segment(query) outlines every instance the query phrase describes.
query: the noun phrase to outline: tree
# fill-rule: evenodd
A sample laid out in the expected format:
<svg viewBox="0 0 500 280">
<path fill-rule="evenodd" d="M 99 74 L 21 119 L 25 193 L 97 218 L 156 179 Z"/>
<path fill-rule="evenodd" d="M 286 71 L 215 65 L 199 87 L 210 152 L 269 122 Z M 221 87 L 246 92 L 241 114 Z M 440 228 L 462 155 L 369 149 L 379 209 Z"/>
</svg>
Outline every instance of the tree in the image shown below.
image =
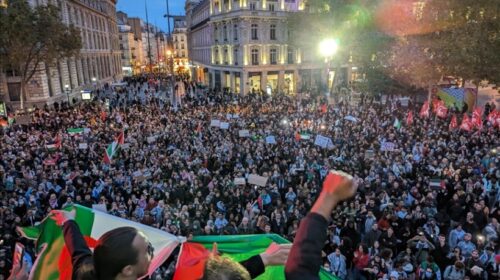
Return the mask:
<svg viewBox="0 0 500 280">
<path fill-rule="evenodd" d="M 23 108 L 26 92 L 25 88 L 27 83 L 44 64 L 46 68 L 61 59 L 78 55 L 82 45 L 79 29 L 71 25 L 67 25 L 62 22 L 59 9 L 52 5 L 42 5 L 32 8 L 26 0 L 11 0 L 6 9 L 0 9 L 0 68 L 12 71 L 21 78 L 21 92 L 20 96 L 21 108 Z"/>
</svg>

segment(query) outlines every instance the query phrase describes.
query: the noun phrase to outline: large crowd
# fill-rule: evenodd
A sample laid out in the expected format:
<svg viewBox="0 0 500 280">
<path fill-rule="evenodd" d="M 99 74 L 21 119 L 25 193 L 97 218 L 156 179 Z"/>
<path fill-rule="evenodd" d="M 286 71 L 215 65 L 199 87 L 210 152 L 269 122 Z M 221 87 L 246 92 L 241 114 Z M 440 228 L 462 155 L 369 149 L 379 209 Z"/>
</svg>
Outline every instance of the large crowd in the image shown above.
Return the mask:
<svg viewBox="0 0 500 280">
<path fill-rule="evenodd" d="M 76 203 L 92 208 L 99 204 L 105 205 L 108 213 L 158 228 L 176 235 L 250 234 L 275 233 L 293 241 L 301 220 L 310 209 L 321 189 L 322 180 L 331 169 L 343 170 L 357 178 L 361 183 L 355 198 L 338 206 L 333 213 L 324 250 L 324 268 L 341 279 L 500 279 L 500 195 L 499 130 L 488 123 L 485 116 L 496 108 L 489 104 L 483 110 L 484 127 L 470 132 L 449 128 L 450 118 L 419 118 L 420 105 L 413 100 L 405 107 L 395 95 L 381 101 L 371 96 L 362 96 L 358 103 L 340 99 L 331 104 L 324 98 L 279 95 L 271 97 L 252 95 L 231 98 L 214 91 L 201 91 L 193 84 L 185 84 L 186 94 L 173 106 L 156 92 L 159 87 L 142 79 L 130 79 L 127 87 L 117 92 L 105 94 L 109 102 L 98 96 L 94 101 L 69 107 L 36 109 L 31 114 L 31 123 L 26 125 L 14 124 L 0 131 L 0 280 L 8 278 L 14 242 L 23 239 L 15 232 L 16 226 L 34 226 L 52 210 Z M 123 131 L 125 140 L 109 165 L 103 161 L 105 149 Z M 235 178 L 247 178 L 252 174 L 268 177 L 265 186 L 243 184 Z M 326 148 L 315 145 L 315 138 L 319 134 L 332 140 Z M 215 120 L 229 123 L 228 129 L 213 126 Z M 413 123 L 408 125 L 405 120 L 410 110 L 415 116 Z M 391 142 L 392 149 L 381 151 L 381 145 Z M 268 143 L 265 137 L 273 135 L 277 143 Z M 402 122 L 401 127 L 394 125 L 396 118 Z M 76 132 L 70 128 L 85 128 Z M 249 135 L 240 133 L 248 129 Z"/>
</svg>

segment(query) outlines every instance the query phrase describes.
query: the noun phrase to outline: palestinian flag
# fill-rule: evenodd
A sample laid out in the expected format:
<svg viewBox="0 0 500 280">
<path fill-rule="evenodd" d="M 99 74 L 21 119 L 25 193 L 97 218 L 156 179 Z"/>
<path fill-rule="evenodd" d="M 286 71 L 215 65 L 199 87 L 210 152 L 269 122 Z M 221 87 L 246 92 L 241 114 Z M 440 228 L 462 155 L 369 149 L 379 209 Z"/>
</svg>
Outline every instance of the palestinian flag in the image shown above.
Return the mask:
<svg viewBox="0 0 500 280">
<path fill-rule="evenodd" d="M 122 132 L 116 137 L 115 142 L 119 143 L 117 144 L 119 145 L 123 145 L 124 143 L 124 131 L 120 131 Z"/>
<path fill-rule="evenodd" d="M 311 135 L 303 132 L 301 133 L 300 134 L 300 140 L 307 140 L 311 139 Z"/>
<path fill-rule="evenodd" d="M 393 125 L 395 128 L 399 130 L 400 128 L 401 130 L 401 123 L 398 118 L 396 118 Z"/>
<path fill-rule="evenodd" d="M 182 244 L 180 255 L 178 259 L 174 280 L 181 280 L 200 279 L 203 274 L 204 265 L 213 247 L 213 243 L 217 244 L 217 249 L 222 255 L 230 258 L 237 262 L 244 261 L 255 255 L 262 253 L 274 242 L 278 244 L 291 243 L 277 234 L 260 234 L 258 235 L 224 235 L 202 236 L 195 236 L 191 241 Z M 284 266 L 270 266 L 266 268 L 265 273 L 254 279 L 263 280 L 285 280 Z M 322 269 L 319 271 L 319 279 L 323 280 L 334 279 L 339 279 Z"/>
<path fill-rule="evenodd" d="M 467 114 L 468 113 L 464 113 L 463 119 L 461 125 L 460 124 L 460 129 L 470 132 L 472 129 L 473 125 L 470 119 Z"/>
<path fill-rule="evenodd" d="M 408 112 L 406 120 L 407 125 L 409 126 L 413 124 L 413 112 L 411 111 L 409 112 Z"/>
<path fill-rule="evenodd" d="M 112 143 L 108 145 L 107 149 L 105 151 L 104 157 L 103 161 L 107 164 L 110 164 L 114 155 L 115 155 L 119 147 L 118 143 L 115 141 L 112 142 Z"/>
<path fill-rule="evenodd" d="M 148 238 L 155 250 L 154 258 L 149 268 L 149 274 L 153 272 L 165 261 L 180 242 L 179 238 L 163 231 L 137 223 L 110 215 L 103 212 L 93 210 L 79 205 L 75 205 L 76 211 L 76 221 L 88 245 L 92 250 L 97 244 L 97 240 L 105 233 L 110 230 L 120 227 L 127 226 L 131 226 L 143 232 Z M 53 220 L 47 217 L 37 226 L 33 227 L 17 228 L 22 236 L 29 239 L 36 240 L 37 257 L 30 274 L 30 279 L 35 279 L 54 280 L 58 279 L 65 280 L 70 280 L 72 272 L 71 257 L 65 245 L 62 230 Z M 70 206 L 64 210 L 71 210 Z"/>
<path fill-rule="evenodd" d="M 82 134 L 84 133 L 84 128 L 68 128 L 67 131 L 68 134 L 72 136 Z"/>
<path fill-rule="evenodd" d="M 448 112 L 448 108 L 444 105 L 444 102 L 441 103 L 443 104 L 439 104 L 436 110 L 436 112 L 437 116 L 441 118 L 445 118 Z"/>
<path fill-rule="evenodd" d="M 62 141 L 60 135 L 58 134 L 55 139 L 53 143 L 47 144 L 46 147 L 49 151 L 52 151 L 58 149 L 62 146 Z"/>
<path fill-rule="evenodd" d="M 12 125 L 15 121 L 15 117 L 12 115 L 8 115 L 8 116 L 7 120 L 9 125 Z"/>
<path fill-rule="evenodd" d="M 425 101 L 420 111 L 419 116 L 422 118 L 428 118 L 430 113 L 429 112 L 429 102 L 427 101 Z"/>
<path fill-rule="evenodd" d="M 482 113 L 481 108 L 477 107 L 473 110 L 471 122 L 473 126 L 478 128 L 481 129 L 483 125 L 482 118 Z"/>
</svg>

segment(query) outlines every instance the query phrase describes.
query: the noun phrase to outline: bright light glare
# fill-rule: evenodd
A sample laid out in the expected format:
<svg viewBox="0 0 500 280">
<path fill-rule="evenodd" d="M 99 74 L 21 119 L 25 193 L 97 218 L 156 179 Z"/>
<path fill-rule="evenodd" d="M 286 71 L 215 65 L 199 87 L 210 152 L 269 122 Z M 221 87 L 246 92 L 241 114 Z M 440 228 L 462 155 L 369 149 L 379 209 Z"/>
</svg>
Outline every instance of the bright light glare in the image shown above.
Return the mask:
<svg viewBox="0 0 500 280">
<path fill-rule="evenodd" d="M 289 124 L 287 123 L 289 122 L 285 119 L 281 121 L 283 122 L 282 123 L 285 125 Z"/>
<path fill-rule="evenodd" d="M 319 49 L 320 52 L 322 56 L 326 57 L 330 57 L 334 55 L 337 51 L 339 46 L 337 40 L 333 39 L 324 39 L 324 40 L 320 42 Z"/>
</svg>

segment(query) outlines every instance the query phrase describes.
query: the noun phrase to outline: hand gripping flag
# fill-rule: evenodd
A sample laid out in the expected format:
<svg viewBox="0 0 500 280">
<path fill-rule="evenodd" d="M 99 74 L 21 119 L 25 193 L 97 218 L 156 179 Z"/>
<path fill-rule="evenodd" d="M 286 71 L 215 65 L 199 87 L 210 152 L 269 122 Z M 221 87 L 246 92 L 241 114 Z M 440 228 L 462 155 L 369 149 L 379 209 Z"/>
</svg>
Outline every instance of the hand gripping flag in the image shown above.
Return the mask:
<svg viewBox="0 0 500 280">
<path fill-rule="evenodd" d="M 70 211 L 73 206 L 76 210 L 76 221 L 88 246 L 92 249 L 97 245 L 97 241 L 102 235 L 110 230 L 120 227 L 127 226 L 132 226 L 143 232 L 148 238 L 155 250 L 155 254 L 147 273 L 151 274 L 167 259 L 175 248 L 181 243 L 183 238 L 177 237 L 161 230 L 110 215 L 103 212 L 97 211 L 79 205 L 76 205 L 65 208 Z M 17 228 L 22 236 L 36 241 L 37 258 L 30 273 L 30 279 L 57 280 L 55 279 L 67 280 L 71 280 L 72 269 L 71 257 L 65 245 L 64 238 L 61 227 L 56 225 L 56 223 L 47 216 L 39 225 L 33 227 Z"/>
</svg>

